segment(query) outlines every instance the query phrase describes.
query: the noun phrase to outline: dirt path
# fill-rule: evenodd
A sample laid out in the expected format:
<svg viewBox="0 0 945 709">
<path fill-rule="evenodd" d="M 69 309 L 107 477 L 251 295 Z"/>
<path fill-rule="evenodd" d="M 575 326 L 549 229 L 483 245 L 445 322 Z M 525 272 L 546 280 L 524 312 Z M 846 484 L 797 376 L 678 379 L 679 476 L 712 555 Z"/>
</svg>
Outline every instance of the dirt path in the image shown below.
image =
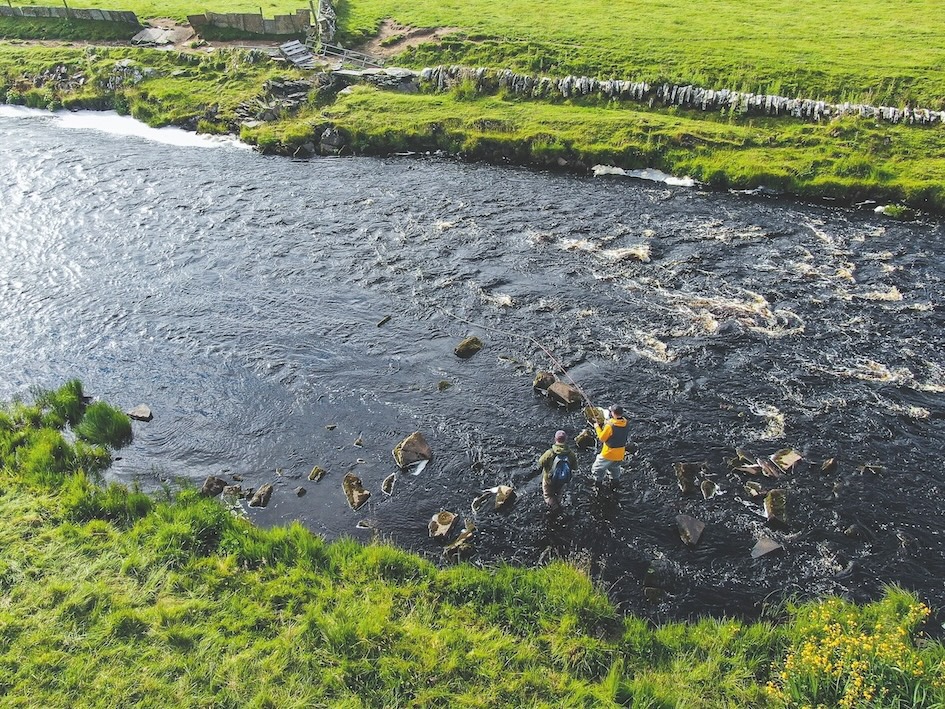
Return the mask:
<svg viewBox="0 0 945 709">
<path fill-rule="evenodd" d="M 413 28 L 400 24 L 393 20 L 387 19 L 382 22 L 378 35 L 354 49 L 359 52 L 383 59 L 387 59 L 411 47 L 426 43 L 437 43 L 447 36 L 459 29 L 451 27 L 425 28 Z"/>
</svg>

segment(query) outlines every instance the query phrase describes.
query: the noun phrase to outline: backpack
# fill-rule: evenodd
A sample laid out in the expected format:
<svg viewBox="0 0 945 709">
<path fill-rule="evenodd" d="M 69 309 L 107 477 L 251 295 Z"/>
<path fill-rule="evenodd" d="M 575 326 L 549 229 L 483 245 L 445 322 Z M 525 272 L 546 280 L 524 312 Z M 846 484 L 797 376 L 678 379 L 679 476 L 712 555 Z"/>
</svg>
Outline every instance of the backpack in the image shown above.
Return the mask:
<svg viewBox="0 0 945 709">
<path fill-rule="evenodd" d="M 567 453 L 558 453 L 553 460 L 550 476 L 550 482 L 557 486 L 563 485 L 569 482 L 572 477 L 572 471 Z"/>
</svg>

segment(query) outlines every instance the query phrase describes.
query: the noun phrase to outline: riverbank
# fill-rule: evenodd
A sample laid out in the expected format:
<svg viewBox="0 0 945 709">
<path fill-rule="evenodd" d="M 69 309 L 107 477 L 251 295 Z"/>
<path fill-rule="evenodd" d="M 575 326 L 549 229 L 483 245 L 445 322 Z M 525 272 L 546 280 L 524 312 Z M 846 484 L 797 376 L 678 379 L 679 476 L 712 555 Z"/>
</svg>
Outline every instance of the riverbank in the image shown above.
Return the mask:
<svg viewBox="0 0 945 709">
<path fill-rule="evenodd" d="M 439 152 L 462 159 L 588 172 L 597 164 L 624 169 L 654 168 L 670 174 L 690 177 L 709 188 L 747 190 L 760 189 L 809 199 L 826 198 L 849 204 L 869 200 L 935 212 L 945 211 L 945 126 L 894 125 L 871 119 L 849 117 L 813 122 L 783 117 L 744 116 L 734 112 L 706 113 L 678 107 L 662 108 L 592 97 L 550 100 L 527 98 L 507 92 L 483 95 L 464 83 L 440 93 L 426 86 L 414 94 L 358 84 L 346 88 L 331 73 L 313 74 L 273 63 L 263 52 L 220 49 L 211 53 L 166 52 L 120 47 L 96 48 L 46 47 L 0 44 L 0 96 L 8 102 L 43 108 L 113 108 L 156 126 L 171 124 L 208 133 L 235 133 L 264 153 L 299 156 L 321 153 L 376 155 L 407 152 Z"/>
<path fill-rule="evenodd" d="M 5 540 L 0 579 L 6 602 L 0 614 L 0 695 L 22 704 L 195 705 L 309 706 L 323 704 L 426 706 L 445 701 L 462 706 L 794 706 L 935 705 L 945 700 L 945 647 L 925 635 L 927 608 L 905 592 L 890 589 L 882 601 L 858 607 L 833 598 L 810 604 L 774 606 L 763 623 L 716 620 L 656 625 L 619 614 L 579 567 L 558 561 L 537 569 L 436 565 L 382 543 L 324 542 L 297 524 L 262 530 L 231 514 L 220 503 L 193 490 L 171 491 L 158 500 L 118 485 L 102 487 L 95 482 L 125 438 L 120 413 L 100 402 L 87 407 L 77 381 L 54 392 L 40 392 L 36 404 L 7 404 L 0 412 L 0 535 Z M 78 430 L 75 443 L 62 434 Z"/>
</svg>

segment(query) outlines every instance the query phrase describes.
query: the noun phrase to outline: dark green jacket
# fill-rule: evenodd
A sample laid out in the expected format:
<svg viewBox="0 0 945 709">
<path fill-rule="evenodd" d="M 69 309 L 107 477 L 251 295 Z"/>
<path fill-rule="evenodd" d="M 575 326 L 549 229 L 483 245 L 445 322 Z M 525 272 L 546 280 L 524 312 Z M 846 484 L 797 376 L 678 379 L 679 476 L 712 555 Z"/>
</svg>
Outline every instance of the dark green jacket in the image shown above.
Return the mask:
<svg viewBox="0 0 945 709">
<path fill-rule="evenodd" d="M 558 454 L 565 453 L 568 455 L 569 463 L 573 474 L 575 474 L 577 469 L 577 459 L 575 454 L 566 443 L 556 443 L 540 457 L 538 463 L 543 475 L 543 480 L 549 480 L 552 470 L 553 461 Z"/>
</svg>

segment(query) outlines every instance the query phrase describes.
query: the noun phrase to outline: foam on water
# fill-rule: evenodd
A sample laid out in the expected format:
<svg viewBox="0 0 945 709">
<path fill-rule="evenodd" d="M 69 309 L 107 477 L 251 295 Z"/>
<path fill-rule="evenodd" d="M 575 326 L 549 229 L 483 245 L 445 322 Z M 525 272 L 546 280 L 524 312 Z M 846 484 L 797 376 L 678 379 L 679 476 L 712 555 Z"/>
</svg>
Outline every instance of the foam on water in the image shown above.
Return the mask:
<svg viewBox="0 0 945 709">
<path fill-rule="evenodd" d="M 638 179 L 666 184 L 671 186 L 690 187 L 696 186 L 697 182 L 689 176 L 681 177 L 674 176 L 652 168 L 626 170 L 615 166 L 599 165 L 595 165 L 592 169 L 594 176 L 603 176 L 607 175 L 624 176 Z"/>
<path fill-rule="evenodd" d="M 47 111 L 18 106 L 0 105 L 0 118 L 44 118 L 52 120 L 56 126 L 71 130 L 93 130 L 113 135 L 135 137 L 171 146 L 207 148 L 234 147 L 242 149 L 252 149 L 249 145 L 241 142 L 233 136 L 214 136 L 194 133 L 175 127 L 153 128 L 129 116 L 123 116 L 111 111 L 59 111 L 51 113 Z"/>
</svg>

